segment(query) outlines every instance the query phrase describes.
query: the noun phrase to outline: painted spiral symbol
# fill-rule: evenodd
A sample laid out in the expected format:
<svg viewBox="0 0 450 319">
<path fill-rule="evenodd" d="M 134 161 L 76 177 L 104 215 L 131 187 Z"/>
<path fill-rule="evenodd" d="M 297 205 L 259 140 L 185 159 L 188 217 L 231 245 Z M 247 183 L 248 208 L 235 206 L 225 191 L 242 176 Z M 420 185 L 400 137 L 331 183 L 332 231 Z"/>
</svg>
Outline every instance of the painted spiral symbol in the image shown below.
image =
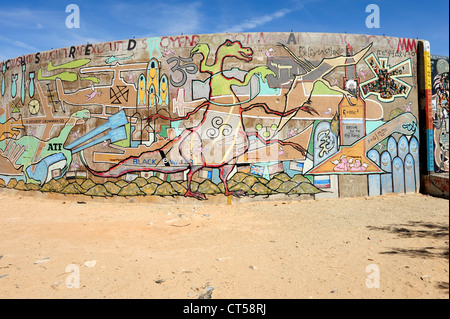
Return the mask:
<svg viewBox="0 0 450 319">
<path fill-rule="evenodd" d="M 211 122 L 212 126 L 217 129 L 218 129 L 222 126 L 223 122 L 223 118 L 219 117 L 214 117 Z"/>
<path fill-rule="evenodd" d="M 231 125 L 227 124 L 221 126 L 222 131 L 222 135 L 224 136 L 228 136 L 231 135 L 232 131 L 232 129 Z"/>
<path fill-rule="evenodd" d="M 219 133 L 219 130 L 215 128 L 209 128 L 206 132 L 207 137 L 211 139 L 213 139 L 217 137 Z"/>
<path fill-rule="evenodd" d="M 218 137 L 220 134 L 224 136 L 228 136 L 232 134 L 233 129 L 231 125 L 227 124 L 223 124 L 223 118 L 219 117 L 214 117 L 211 121 L 211 123 L 212 127 L 207 130 L 206 133 L 207 137 L 211 139 Z"/>
</svg>

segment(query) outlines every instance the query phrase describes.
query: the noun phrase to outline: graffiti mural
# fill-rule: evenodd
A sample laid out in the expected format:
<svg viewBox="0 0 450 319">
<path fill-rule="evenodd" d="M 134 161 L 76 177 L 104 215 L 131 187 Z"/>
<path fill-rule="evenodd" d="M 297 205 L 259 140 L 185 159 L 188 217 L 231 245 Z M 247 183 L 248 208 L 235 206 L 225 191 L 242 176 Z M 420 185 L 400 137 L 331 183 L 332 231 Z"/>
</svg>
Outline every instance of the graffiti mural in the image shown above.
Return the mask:
<svg viewBox="0 0 450 319">
<path fill-rule="evenodd" d="M 445 57 L 432 56 L 431 62 L 432 74 L 432 103 L 433 125 L 434 157 L 434 168 L 437 173 L 449 171 L 449 90 L 449 59 Z"/>
<path fill-rule="evenodd" d="M 0 130 L 0 186 L 14 189 L 96 196 L 131 196 L 135 195 L 180 196 L 204 200 L 211 196 L 267 196 L 279 194 L 317 198 L 347 196 L 340 190 L 346 175 L 359 175 L 366 182 L 362 185 L 347 185 L 346 189 L 365 189 L 367 195 L 379 195 L 394 192 L 417 192 L 419 187 L 418 128 L 418 103 L 416 67 L 417 59 L 413 50 L 396 55 L 398 38 L 355 35 L 292 33 L 228 33 L 128 40 L 89 45 L 36 53 L 1 63 Z M 441 170 L 448 169 L 448 71 L 436 75 L 436 126 Z"/>
</svg>

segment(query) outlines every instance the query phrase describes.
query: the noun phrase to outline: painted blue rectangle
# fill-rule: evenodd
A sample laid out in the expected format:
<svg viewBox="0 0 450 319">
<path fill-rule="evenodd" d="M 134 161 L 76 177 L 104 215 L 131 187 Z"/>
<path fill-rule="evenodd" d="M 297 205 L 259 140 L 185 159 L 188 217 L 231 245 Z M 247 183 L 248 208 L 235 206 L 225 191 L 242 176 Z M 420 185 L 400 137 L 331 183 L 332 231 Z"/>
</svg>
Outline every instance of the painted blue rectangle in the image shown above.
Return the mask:
<svg viewBox="0 0 450 319">
<path fill-rule="evenodd" d="M 330 180 L 321 180 L 319 181 L 315 181 L 314 184 L 317 185 L 323 185 L 327 184 L 328 185 L 330 184 Z"/>
<path fill-rule="evenodd" d="M 427 165 L 428 171 L 434 171 L 434 144 L 433 133 L 433 129 L 427 129 L 427 154 Z"/>
<path fill-rule="evenodd" d="M 354 118 L 350 119 L 342 119 L 342 123 L 345 124 L 363 124 L 364 122 L 365 121 L 361 118 Z"/>
<path fill-rule="evenodd" d="M 330 188 L 331 186 L 331 184 L 330 177 L 326 176 L 328 177 L 324 177 L 314 178 L 314 185 L 319 188 Z"/>
</svg>

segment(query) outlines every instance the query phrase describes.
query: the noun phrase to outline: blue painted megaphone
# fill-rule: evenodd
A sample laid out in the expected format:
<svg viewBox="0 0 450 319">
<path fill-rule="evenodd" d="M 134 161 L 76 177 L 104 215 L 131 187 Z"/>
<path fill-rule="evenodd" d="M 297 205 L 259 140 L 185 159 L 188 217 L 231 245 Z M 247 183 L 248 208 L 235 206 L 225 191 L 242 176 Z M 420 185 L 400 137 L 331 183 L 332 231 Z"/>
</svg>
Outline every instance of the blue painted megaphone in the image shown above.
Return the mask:
<svg viewBox="0 0 450 319">
<path fill-rule="evenodd" d="M 125 126 L 128 122 L 125 114 L 123 110 L 109 117 L 108 122 L 99 126 L 65 147 L 65 149 L 71 150 L 73 154 L 81 151 L 87 148 L 105 141 L 109 139 L 111 143 L 113 143 L 126 139 L 127 137 Z M 93 140 L 89 142 L 88 141 L 94 138 L 98 135 L 106 131 L 107 130 L 111 130 L 105 135 L 100 137 Z"/>
</svg>

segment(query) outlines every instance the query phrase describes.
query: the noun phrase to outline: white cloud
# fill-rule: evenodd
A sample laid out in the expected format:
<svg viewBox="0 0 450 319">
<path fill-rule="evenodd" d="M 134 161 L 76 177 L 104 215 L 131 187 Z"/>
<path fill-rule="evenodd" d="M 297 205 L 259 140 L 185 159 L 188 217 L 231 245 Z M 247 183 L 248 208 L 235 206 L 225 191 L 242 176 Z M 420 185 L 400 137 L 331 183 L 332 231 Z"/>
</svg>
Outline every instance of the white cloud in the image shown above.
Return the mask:
<svg viewBox="0 0 450 319">
<path fill-rule="evenodd" d="M 40 50 L 36 48 L 27 44 L 24 42 L 16 40 L 11 39 L 2 35 L 0 35 L 0 41 L 21 49 L 24 49 L 34 52 L 36 52 Z"/>
<path fill-rule="evenodd" d="M 120 12 L 121 14 L 115 17 L 117 24 L 126 26 L 129 30 L 133 30 L 129 36 L 143 37 L 156 36 L 164 36 L 186 34 L 193 34 L 198 33 L 201 29 L 204 15 L 202 11 L 204 6 L 199 0 L 191 3 L 179 2 L 155 2 L 147 6 L 137 7 L 131 3 L 125 3 L 115 4 L 109 8 L 110 15 L 114 12 Z"/>
<path fill-rule="evenodd" d="M 174 10 L 168 6 L 163 10 L 163 16 L 165 16 L 165 21 L 164 26 L 161 30 L 161 32 L 165 32 L 171 34 L 178 35 L 182 33 L 185 34 L 193 34 L 198 32 L 201 25 L 202 16 L 201 11 L 202 4 L 199 2 L 194 2 L 185 5 L 182 10 Z"/>
<path fill-rule="evenodd" d="M 269 14 L 259 17 L 255 17 L 251 19 L 247 22 L 230 27 L 225 29 L 224 32 L 231 32 L 229 33 L 237 32 L 241 32 L 246 31 L 250 29 L 253 29 L 260 26 L 270 22 L 274 20 L 274 19 L 278 19 L 283 17 L 288 14 L 299 9 L 288 9 L 284 8 L 286 9 L 281 9 L 271 14 Z"/>
<path fill-rule="evenodd" d="M 25 28 L 30 25 L 24 21 L 28 22 L 35 19 L 35 15 L 31 11 L 27 9 L 16 8 L 15 10 L 0 10 L 0 26 L 5 27 L 17 28 L 16 27 Z"/>
</svg>

